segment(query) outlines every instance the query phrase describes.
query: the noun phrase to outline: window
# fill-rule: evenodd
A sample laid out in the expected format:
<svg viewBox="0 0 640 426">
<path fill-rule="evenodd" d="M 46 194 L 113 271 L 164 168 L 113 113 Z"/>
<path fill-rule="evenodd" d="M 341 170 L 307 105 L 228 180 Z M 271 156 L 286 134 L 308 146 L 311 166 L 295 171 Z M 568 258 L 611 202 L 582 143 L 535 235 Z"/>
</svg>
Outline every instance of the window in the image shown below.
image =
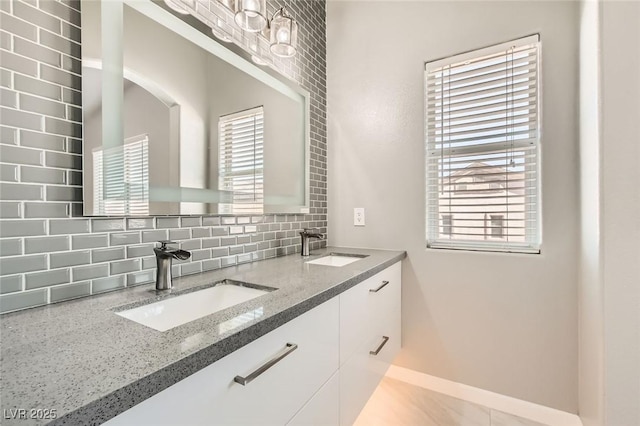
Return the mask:
<svg viewBox="0 0 640 426">
<path fill-rule="evenodd" d="M 219 204 L 219 214 L 263 213 L 263 128 L 264 118 L 263 107 L 257 107 L 252 109 L 220 117 L 219 122 L 219 154 L 218 189 L 230 192 L 229 200 Z"/>
<path fill-rule="evenodd" d="M 540 76 L 539 71 L 540 44 L 538 34 L 507 43 L 427 63 L 425 67 L 425 111 L 427 223 L 427 247 L 440 248 L 538 253 L 540 244 L 539 205 Z M 491 229 L 487 229 L 489 216 Z"/>
<path fill-rule="evenodd" d="M 149 168 L 148 139 L 146 134 L 126 139 L 124 145 L 105 149 L 98 149 L 93 151 L 94 209 L 93 215 L 112 215 L 116 216 L 129 215 L 149 215 Z"/>
<path fill-rule="evenodd" d="M 443 215 L 442 218 L 443 229 L 442 232 L 445 235 L 452 235 L 452 215 Z"/>
</svg>

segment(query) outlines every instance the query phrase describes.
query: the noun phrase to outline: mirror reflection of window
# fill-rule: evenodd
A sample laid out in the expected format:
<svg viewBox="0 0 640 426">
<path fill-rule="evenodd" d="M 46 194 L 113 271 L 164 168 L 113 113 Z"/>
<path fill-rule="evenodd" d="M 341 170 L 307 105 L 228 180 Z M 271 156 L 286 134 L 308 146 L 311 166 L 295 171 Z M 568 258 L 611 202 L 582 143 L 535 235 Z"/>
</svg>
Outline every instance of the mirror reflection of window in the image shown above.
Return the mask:
<svg viewBox="0 0 640 426">
<path fill-rule="evenodd" d="M 125 140 L 125 145 L 104 149 L 93 150 L 94 192 L 94 215 L 149 215 L 149 161 L 148 144 L 149 140 L 147 135 L 139 135 Z"/>
<path fill-rule="evenodd" d="M 219 120 L 219 162 L 218 189 L 222 191 L 228 191 L 231 195 L 228 203 L 219 203 L 219 214 L 259 214 L 263 213 L 264 187 L 263 164 L 264 129 L 264 115 L 263 106 L 223 116 Z"/>
</svg>

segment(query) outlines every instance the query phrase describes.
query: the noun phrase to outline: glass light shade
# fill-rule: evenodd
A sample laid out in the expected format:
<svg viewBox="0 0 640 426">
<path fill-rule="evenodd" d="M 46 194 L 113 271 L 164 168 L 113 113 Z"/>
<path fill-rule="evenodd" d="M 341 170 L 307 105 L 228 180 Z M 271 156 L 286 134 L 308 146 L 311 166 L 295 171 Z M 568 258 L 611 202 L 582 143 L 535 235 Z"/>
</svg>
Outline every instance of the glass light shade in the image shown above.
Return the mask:
<svg viewBox="0 0 640 426">
<path fill-rule="evenodd" d="M 171 9 L 176 12 L 181 14 L 186 15 L 190 13 L 188 9 L 180 2 L 175 0 L 165 0 L 165 4 Z"/>
<path fill-rule="evenodd" d="M 270 49 L 274 55 L 282 57 L 291 57 L 295 55 L 297 48 L 298 28 L 298 24 L 293 18 L 289 16 L 283 8 L 276 12 L 271 20 Z"/>
<path fill-rule="evenodd" d="M 235 5 L 235 21 L 237 25 L 245 31 L 254 32 L 260 32 L 267 26 L 266 9 L 266 0 L 236 0 Z"/>
</svg>

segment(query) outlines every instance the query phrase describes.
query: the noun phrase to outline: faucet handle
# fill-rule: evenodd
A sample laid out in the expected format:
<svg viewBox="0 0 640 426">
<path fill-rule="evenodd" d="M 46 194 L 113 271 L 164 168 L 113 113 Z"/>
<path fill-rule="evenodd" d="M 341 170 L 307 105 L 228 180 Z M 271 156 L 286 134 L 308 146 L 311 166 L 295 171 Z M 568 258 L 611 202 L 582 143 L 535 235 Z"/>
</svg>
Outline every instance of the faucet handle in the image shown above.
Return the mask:
<svg viewBox="0 0 640 426">
<path fill-rule="evenodd" d="M 176 242 L 168 240 L 161 240 L 157 242 L 161 244 L 160 250 L 161 249 L 165 249 L 167 248 L 167 244 L 177 244 Z"/>
</svg>

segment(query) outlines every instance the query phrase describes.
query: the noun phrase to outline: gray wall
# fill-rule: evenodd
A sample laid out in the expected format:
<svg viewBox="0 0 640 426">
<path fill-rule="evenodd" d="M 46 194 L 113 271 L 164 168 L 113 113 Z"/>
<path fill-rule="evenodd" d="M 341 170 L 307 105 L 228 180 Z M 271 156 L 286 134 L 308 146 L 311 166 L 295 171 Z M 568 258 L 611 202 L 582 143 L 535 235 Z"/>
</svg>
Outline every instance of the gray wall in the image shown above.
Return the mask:
<svg viewBox="0 0 640 426">
<path fill-rule="evenodd" d="M 395 364 L 433 375 L 574 413 L 578 410 L 577 376 L 578 342 L 577 286 L 579 225 L 578 144 L 578 58 L 579 4 L 575 2 L 453 2 L 349 1 L 328 3 L 327 20 L 328 59 L 329 213 L 330 244 L 350 246 L 407 249 L 408 257 L 403 266 L 403 349 Z M 542 36 L 543 131 L 542 150 L 542 197 L 543 239 L 541 255 L 482 253 L 425 249 L 425 207 L 423 113 L 423 65 L 426 61 L 536 33 Z M 366 207 L 366 228 L 353 227 L 353 207 Z"/>
<path fill-rule="evenodd" d="M 0 312 L 6 312 L 103 292 L 153 281 L 155 264 L 151 249 L 155 240 L 169 238 L 180 241 L 182 247 L 193 251 L 192 260 L 173 267 L 177 276 L 299 251 L 298 229 L 312 225 L 326 231 L 326 156 L 325 1 L 304 1 L 286 2 L 300 26 L 299 54 L 287 65 L 287 75 L 293 75 L 298 84 L 311 92 L 311 209 L 308 215 L 272 215 L 249 217 L 223 217 L 209 216 L 94 219 L 72 217 L 80 212 L 82 196 L 80 37 L 80 2 L 74 0 L 2 1 L 0 30 L 1 93 L 0 184 Z M 318 248 L 326 242 L 312 242 Z"/>
<path fill-rule="evenodd" d="M 601 102 L 602 148 L 602 237 L 604 321 L 604 392 L 605 424 L 611 426 L 640 424 L 640 201 L 640 26 L 640 1 L 621 2 L 601 1 L 600 5 L 601 19 L 601 72 L 602 94 Z"/>
</svg>

